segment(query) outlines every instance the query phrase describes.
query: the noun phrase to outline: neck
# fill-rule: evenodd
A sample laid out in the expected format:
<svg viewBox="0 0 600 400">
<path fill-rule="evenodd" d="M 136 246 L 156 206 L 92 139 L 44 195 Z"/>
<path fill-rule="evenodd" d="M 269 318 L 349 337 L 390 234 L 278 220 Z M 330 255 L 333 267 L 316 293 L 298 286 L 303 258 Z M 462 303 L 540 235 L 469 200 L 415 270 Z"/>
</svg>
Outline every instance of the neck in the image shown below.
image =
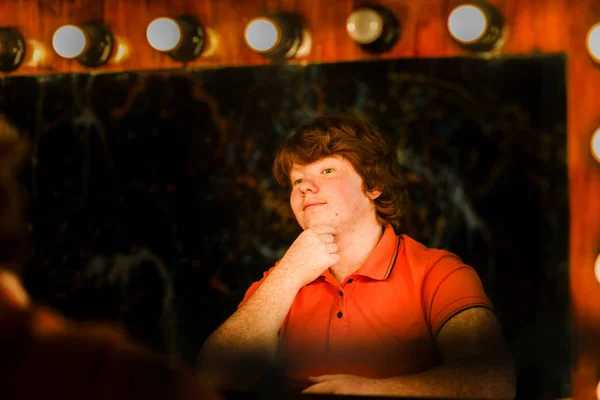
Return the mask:
<svg viewBox="0 0 600 400">
<path fill-rule="evenodd" d="M 350 275 L 360 268 L 366 261 L 371 253 L 377 245 L 383 234 L 384 227 L 376 221 L 353 227 L 346 231 L 339 232 L 336 237 L 335 242 L 338 248 L 338 253 L 340 257 L 339 262 L 330 267 L 330 271 L 337 281 L 341 283 Z"/>
</svg>

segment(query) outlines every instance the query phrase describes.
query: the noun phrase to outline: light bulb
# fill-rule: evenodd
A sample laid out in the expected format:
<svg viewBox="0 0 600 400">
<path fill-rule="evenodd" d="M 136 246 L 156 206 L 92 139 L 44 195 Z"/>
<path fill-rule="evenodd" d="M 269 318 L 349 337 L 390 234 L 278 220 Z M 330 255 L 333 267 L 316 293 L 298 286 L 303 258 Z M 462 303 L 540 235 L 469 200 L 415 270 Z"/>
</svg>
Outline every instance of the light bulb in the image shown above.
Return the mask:
<svg viewBox="0 0 600 400">
<path fill-rule="evenodd" d="M 369 8 L 361 8 L 351 13 L 347 21 L 346 28 L 349 35 L 354 41 L 360 44 L 368 44 L 373 42 L 379 38 L 383 33 L 384 23 L 382 16 L 374 10 Z"/>
<path fill-rule="evenodd" d="M 72 25 L 66 25 L 59 28 L 54 34 L 52 42 L 55 52 L 63 58 L 71 59 L 80 56 L 85 50 L 87 46 L 87 38 L 85 32 L 79 27 Z"/>
<path fill-rule="evenodd" d="M 587 34 L 586 41 L 586 45 L 589 55 L 593 58 L 595 62 L 600 62 L 600 23 L 599 23 L 592 26 L 589 30 Z"/>
<path fill-rule="evenodd" d="M 362 6 L 353 10 L 346 21 L 346 30 L 351 39 L 361 47 L 365 51 L 372 53 L 383 53 L 392 49 L 399 39 L 400 33 L 400 22 L 392 10 L 383 6 L 374 5 L 372 6 Z"/>
<path fill-rule="evenodd" d="M 4 72 L 9 72 L 18 68 L 25 58 L 26 50 L 26 43 L 19 30 L 13 27 L 0 27 L 0 70 Z"/>
<path fill-rule="evenodd" d="M 600 163 L 600 128 L 598 128 L 592 135 L 592 136 L 590 140 L 590 149 L 593 156 L 596 160 L 596 161 Z"/>
<path fill-rule="evenodd" d="M 178 23 L 174 19 L 162 17 L 156 19 L 149 24 L 146 33 L 147 39 L 151 46 L 157 50 L 166 52 L 175 50 L 181 42 L 182 36 L 181 29 Z"/>
<path fill-rule="evenodd" d="M 484 35 L 488 26 L 488 20 L 486 15 L 480 7 L 470 4 L 456 7 L 450 14 L 448 18 L 448 29 L 452 36 L 458 41 L 466 44 L 475 42 L 482 38 Z"/>
<path fill-rule="evenodd" d="M 595 277 L 599 284 L 600 282 L 600 255 L 598 255 L 595 261 L 595 266 L 594 264 L 595 270 Z"/>
<path fill-rule="evenodd" d="M 250 21 L 246 26 L 244 34 L 244 39 L 250 48 L 258 52 L 266 52 L 274 48 L 279 42 L 281 37 L 281 33 L 279 28 L 274 21 L 264 17 L 259 17 Z"/>
</svg>

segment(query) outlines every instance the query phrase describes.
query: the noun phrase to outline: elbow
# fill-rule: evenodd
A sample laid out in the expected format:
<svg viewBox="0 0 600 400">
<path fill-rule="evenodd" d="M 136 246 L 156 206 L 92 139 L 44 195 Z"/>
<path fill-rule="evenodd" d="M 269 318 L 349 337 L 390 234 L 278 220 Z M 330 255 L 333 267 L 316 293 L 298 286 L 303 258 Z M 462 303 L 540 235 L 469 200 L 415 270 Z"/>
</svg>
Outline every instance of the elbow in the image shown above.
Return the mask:
<svg viewBox="0 0 600 400">
<path fill-rule="evenodd" d="M 492 369 L 493 376 L 491 380 L 494 384 L 489 386 L 494 387 L 489 392 L 487 397 L 497 399 L 508 400 L 512 400 L 516 398 L 516 372 L 514 364 L 512 360 L 506 360 L 496 367 Z"/>
<path fill-rule="evenodd" d="M 495 389 L 490 394 L 489 398 L 493 399 L 508 400 L 514 400 L 516 397 L 516 385 L 514 380 L 506 379 L 502 379 L 496 382 Z"/>
<path fill-rule="evenodd" d="M 248 391 L 253 390 L 260 380 L 269 363 L 267 358 L 254 356 L 240 352 L 236 352 L 231 349 L 218 349 L 207 342 L 202 348 L 197 358 L 197 369 L 201 375 L 215 387 L 221 390 L 242 391 Z"/>
<path fill-rule="evenodd" d="M 507 382 L 503 382 L 498 385 L 494 394 L 489 397 L 493 399 L 506 400 L 514 400 L 516 397 L 516 387 L 513 383 Z"/>
<path fill-rule="evenodd" d="M 516 399 L 516 370 L 512 359 L 503 358 L 494 360 L 486 359 L 471 359 L 468 363 L 468 367 L 462 370 L 463 374 L 467 374 L 469 378 L 465 380 L 465 388 L 468 397 L 472 397 L 488 399 L 511 400 Z"/>
<path fill-rule="evenodd" d="M 513 357 L 509 356 L 505 361 L 503 366 L 504 374 L 504 399 L 515 399 L 517 394 L 516 392 L 517 384 L 517 380 L 515 363 Z"/>
<path fill-rule="evenodd" d="M 516 398 L 517 393 L 516 392 L 516 372 L 513 364 L 508 368 L 507 377 L 504 381 L 504 389 L 503 394 L 504 394 L 503 398 L 512 400 Z"/>
</svg>

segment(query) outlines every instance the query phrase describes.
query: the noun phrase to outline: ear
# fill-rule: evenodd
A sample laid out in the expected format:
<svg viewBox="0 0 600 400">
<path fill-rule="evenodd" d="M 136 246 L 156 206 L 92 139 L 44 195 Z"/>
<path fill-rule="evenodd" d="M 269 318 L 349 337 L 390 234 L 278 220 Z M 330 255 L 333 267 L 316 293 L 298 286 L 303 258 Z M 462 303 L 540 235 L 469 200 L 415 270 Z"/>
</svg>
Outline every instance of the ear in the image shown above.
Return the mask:
<svg viewBox="0 0 600 400">
<path fill-rule="evenodd" d="M 373 190 L 368 192 L 367 191 L 367 195 L 370 200 L 374 200 L 378 198 L 381 194 L 381 191 L 377 190 Z"/>
</svg>

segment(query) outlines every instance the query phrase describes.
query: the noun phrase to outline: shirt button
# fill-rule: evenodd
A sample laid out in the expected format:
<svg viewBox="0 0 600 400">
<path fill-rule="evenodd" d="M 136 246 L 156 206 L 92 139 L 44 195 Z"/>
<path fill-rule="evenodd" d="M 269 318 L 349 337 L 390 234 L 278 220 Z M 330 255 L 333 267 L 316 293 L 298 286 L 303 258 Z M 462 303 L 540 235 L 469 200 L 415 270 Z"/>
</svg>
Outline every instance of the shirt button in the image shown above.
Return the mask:
<svg viewBox="0 0 600 400">
<path fill-rule="evenodd" d="M 342 318 L 343 315 L 341 311 L 337 313 L 337 317 L 340 318 Z"/>
<path fill-rule="evenodd" d="M 346 282 L 349 283 L 353 282 L 353 278 L 351 278 Z"/>
<path fill-rule="evenodd" d="M 341 290 L 339 293 L 340 296 L 343 296 L 343 292 Z"/>
</svg>

